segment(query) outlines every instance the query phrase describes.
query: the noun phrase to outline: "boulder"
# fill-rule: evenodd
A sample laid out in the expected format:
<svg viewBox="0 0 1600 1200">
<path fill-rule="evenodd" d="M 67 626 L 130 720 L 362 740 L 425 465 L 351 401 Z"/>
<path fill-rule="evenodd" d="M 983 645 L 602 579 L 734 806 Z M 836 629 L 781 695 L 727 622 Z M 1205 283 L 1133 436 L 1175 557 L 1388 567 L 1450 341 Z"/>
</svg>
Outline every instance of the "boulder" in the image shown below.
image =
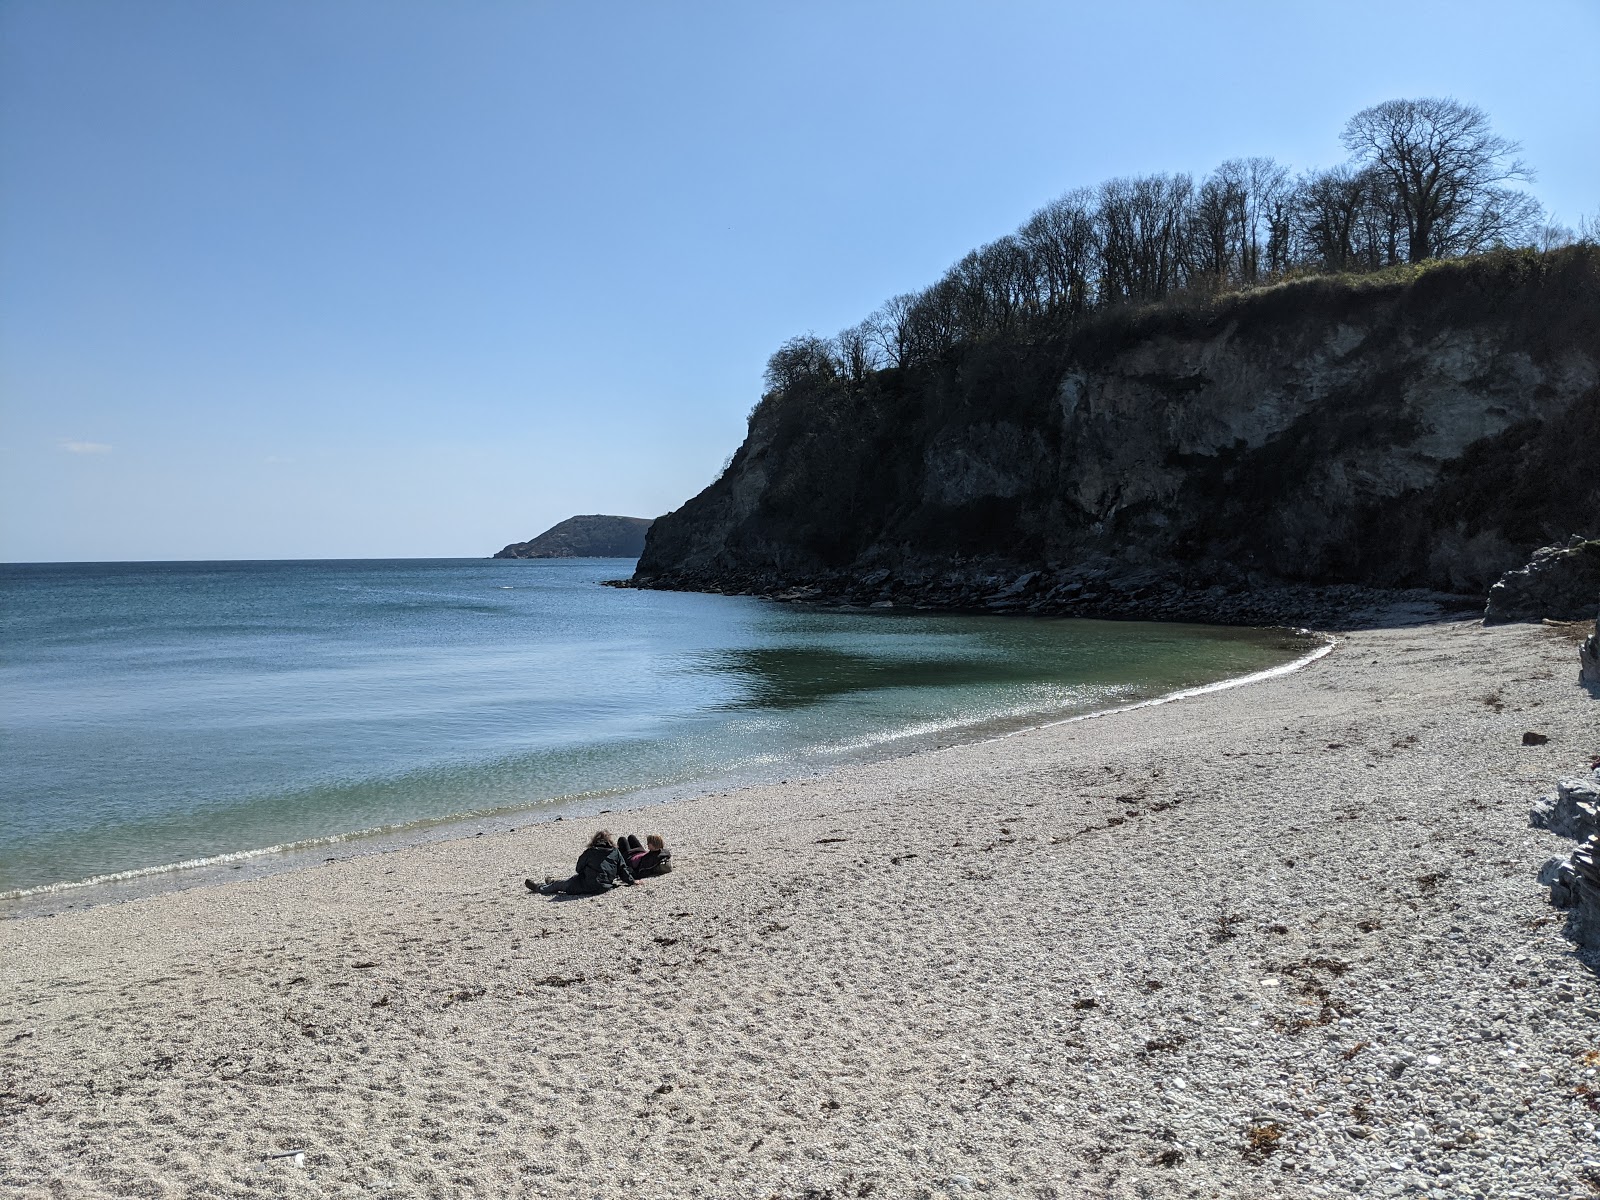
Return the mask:
<svg viewBox="0 0 1600 1200">
<path fill-rule="evenodd" d="M 1530 809 L 1530 824 L 1537 828 L 1544 828 L 1560 837 L 1582 839 L 1600 832 L 1600 778 L 1592 777 L 1564 780 L 1558 783 L 1556 793 L 1539 798 Z"/>
<path fill-rule="evenodd" d="M 1536 551 L 1526 566 L 1505 573 L 1489 590 L 1484 619 L 1486 624 L 1515 621 L 1560 620 L 1583 620 L 1600 605 L 1600 539 L 1586 539 L 1580 535 L 1573 535 L 1566 544 L 1546 546 Z"/>
</svg>

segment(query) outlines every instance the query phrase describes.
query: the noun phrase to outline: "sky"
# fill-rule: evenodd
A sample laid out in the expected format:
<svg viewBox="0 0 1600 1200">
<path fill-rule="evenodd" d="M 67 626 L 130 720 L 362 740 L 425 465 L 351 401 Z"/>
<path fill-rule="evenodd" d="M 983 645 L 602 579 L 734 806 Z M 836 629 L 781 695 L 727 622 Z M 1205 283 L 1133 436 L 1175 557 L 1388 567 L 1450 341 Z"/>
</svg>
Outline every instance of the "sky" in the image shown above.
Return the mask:
<svg viewBox="0 0 1600 1200">
<path fill-rule="evenodd" d="M 1203 174 L 1227 158 L 1266 153 L 1299 170 L 1341 162 L 1340 129 L 1357 110 L 1389 98 L 1446 95 L 1481 106 L 1539 172 L 1529 189 L 1567 225 L 1600 212 L 1600 0 L 1288 3 L 873 0 L 543 4 L 527 0 L 0 0 L 0 562 L 483 556 L 578 512 L 658 516 L 710 483 L 741 439 L 767 356 L 789 335 L 852 325 L 890 295 L 927 285 L 965 251 L 1008 232 L 1060 192 L 1121 174 L 1178 170 Z"/>
</svg>

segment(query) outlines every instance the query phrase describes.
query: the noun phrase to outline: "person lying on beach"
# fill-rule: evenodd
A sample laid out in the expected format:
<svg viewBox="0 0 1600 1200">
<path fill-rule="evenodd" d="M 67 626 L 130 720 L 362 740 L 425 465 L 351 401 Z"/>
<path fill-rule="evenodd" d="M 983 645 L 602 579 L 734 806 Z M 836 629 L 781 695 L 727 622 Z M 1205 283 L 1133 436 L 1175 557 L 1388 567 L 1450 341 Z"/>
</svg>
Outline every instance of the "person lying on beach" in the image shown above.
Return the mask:
<svg viewBox="0 0 1600 1200">
<path fill-rule="evenodd" d="M 532 879 L 525 879 L 525 886 L 531 891 L 547 894 L 597 894 L 609 891 L 620 884 L 632 886 L 636 881 L 630 866 L 608 831 L 601 830 L 594 833 L 587 846 L 578 858 L 574 875 L 566 880 L 547 879 L 543 885 L 536 885 Z"/>
<path fill-rule="evenodd" d="M 618 848 L 623 854 L 636 878 L 663 875 L 672 871 L 671 852 L 665 846 L 663 837 L 658 834 L 650 834 L 643 843 L 636 835 L 628 834 L 618 839 Z"/>
<path fill-rule="evenodd" d="M 672 872 L 671 851 L 665 847 L 664 839 L 658 834 L 651 834 L 646 837 L 647 848 L 641 848 L 643 852 L 630 858 L 630 866 L 636 876 L 640 878 L 663 875 Z M 632 838 L 632 845 L 639 846 L 637 838 Z"/>
</svg>

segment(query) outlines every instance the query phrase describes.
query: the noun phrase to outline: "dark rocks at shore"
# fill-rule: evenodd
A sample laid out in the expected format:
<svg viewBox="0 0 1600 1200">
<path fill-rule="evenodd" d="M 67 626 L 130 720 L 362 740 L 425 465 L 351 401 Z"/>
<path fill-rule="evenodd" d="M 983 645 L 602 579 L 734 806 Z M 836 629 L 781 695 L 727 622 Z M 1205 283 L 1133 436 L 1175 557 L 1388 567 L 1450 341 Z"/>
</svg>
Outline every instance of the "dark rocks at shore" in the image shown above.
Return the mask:
<svg viewBox="0 0 1600 1200">
<path fill-rule="evenodd" d="M 646 535 L 653 524 L 653 519 L 607 515 L 579 515 L 564 520 L 538 536 L 527 541 L 508 545 L 491 557 L 498 559 L 532 559 L 581 557 L 638 558 L 643 551 Z"/>
<path fill-rule="evenodd" d="M 937 575 L 905 578 L 883 569 L 858 574 L 843 573 L 784 578 L 766 574 L 732 572 L 710 577 L 672 573 L 612 581 L 612 586 L 758 596 L 776 601 L 830 608 L 922 610 L 1207 623 L 1234 626 L 1314 626 L 1326 629 L 1349 628 L 1379 619 L 1391 622 L 1410 614 L 1418 621 L 1477 610 L 1477 598 L 1418 589 L 1388 590 L 1347 584 L 1319 586 L 1240 578 L 1226 583 L 1190 583 L 1157 570 L 1127 572 L 1108 565 L 1084 569 L 999 572 L 957 567 Z"/>
<path fill-rule="evenodd" d="M 1536 551 L 1526 566 L 1506 572 L 1490 589 L 1485 612 L 1485 623 L 1521 621 L 1586 619 L 1600 607 L 1600 539 L 1590 540 L 1575 534 L 1564 544 L 1546 546 Z"/>
</svg>

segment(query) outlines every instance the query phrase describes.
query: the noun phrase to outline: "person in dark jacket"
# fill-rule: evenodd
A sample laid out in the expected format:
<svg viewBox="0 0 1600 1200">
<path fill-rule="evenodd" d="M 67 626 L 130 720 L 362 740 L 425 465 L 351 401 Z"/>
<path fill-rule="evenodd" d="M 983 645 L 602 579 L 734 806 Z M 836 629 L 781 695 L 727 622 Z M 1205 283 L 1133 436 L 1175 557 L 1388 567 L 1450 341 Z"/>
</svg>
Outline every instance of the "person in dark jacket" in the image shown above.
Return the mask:
<svg viewBox="0 0 1600 1200">
<path fill-rule="evenodd" d="M 532 879 L 525 879 L 528 890 L 548 894 L 562 893 L 591 895 L 606 892 L 621 884 L 632 886 L 635 882 L 635 877 L 626 859 L 618 849 L 609 831 L 601 830 L 593 834 L 588 845 L 578 858 L 574 875 L 566 880 L 547 879 L 545 885 L 536 885 Z"/>
<path fill-rule="evenodd" d="M 649 834 L 646 839 L 646 848 L 643 853 L 636 856 L 630 856 L 630 866 L 634 874 L 640 878 L 667 874 L 672 871 L 671 851 L 666 848 L 662 836 L 657 834 Z"/>
</svg>

